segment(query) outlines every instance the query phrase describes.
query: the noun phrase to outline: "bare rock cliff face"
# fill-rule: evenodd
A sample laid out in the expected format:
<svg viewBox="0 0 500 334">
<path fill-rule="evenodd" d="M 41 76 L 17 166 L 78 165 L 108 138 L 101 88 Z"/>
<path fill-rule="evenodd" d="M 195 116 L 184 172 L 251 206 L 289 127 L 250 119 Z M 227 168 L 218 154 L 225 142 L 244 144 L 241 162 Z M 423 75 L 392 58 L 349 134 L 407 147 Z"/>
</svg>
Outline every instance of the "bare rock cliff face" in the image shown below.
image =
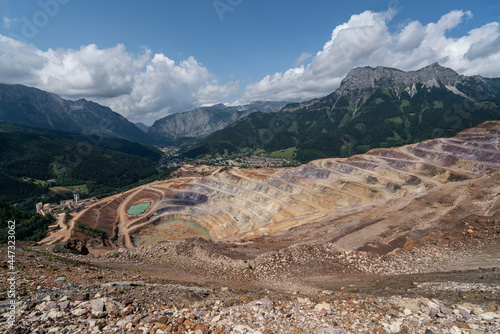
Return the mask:
<svg viewBox="0 0 500 334">
<path fill-rule="evenodd" d="M 406 85 L 406 86 L 415 84 L 422 83 L 429 87 L 438 86 L 440 83 L 446 85 L 455 85 L 462 82 L 464 78 L 451 69 L 440 66 L 437 62 L 431 65 L 416 71 L 409 71 L 407 72 L 391 68 L 383 67 L 378 67 L 374 68 L 368 67 L 361 67 L 351 70 L 341 84 L 341 90 L 348 90 L 379 87 Z"/>
<path fill-rule="evenodd" d="M 233 107 L 227 107 L 224 105 L 220 104 L 210 107 L 204 107 L 191 110 L 187 112 L 171 115 L 161 119 L 155 122 L 148 132 L 157 139 L 168 138 L 173 139 L 186 137 L 197 138 L 204 137 L 233 123 L 245 116 L 258 110 L 253 109 L 247 110 L 239 110 Z"/>
<path fill-rule="evenodd" d="M 342 81 L 340 86 L 337 90 L 327 97 L 333 96 L 337 98 L 341 96 L 346 96 L 351 100 L 366 100 L 375 89 L 379 88 L 392 91 L 396 95 L 405 90 L 412 96 L 420 89 L 445 88 L 456 94 L 471 100 L 476 100 L 498 95 L 500 88 L 500 78 L 486 78 L 478 75 L 474 76 L 470 76 L 460 75 L 452 69 L 441 66 L 437 62 L 416 71 L 403 71 L 398 69 L 380 66 L 375 68 L 369 67 L 360 67 L 352 69 Z M 301 109 L 310 108 L 321 102 L 326 98 L 319 98 L 306 102 L 291 104 L 283 109 L 284 112 L 293 112 Z"/>
</svg>

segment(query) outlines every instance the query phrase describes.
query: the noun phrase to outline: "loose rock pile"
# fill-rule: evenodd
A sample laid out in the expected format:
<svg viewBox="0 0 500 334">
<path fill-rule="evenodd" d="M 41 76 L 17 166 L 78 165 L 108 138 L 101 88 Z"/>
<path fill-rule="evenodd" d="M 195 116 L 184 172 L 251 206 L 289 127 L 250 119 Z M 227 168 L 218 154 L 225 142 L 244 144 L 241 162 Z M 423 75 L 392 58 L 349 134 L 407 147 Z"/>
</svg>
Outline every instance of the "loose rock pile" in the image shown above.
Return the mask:
<svg viewBox="0 0 500 334">
<path fill-rule="evenodd" d="M 382 298 L 360 297 L 353 294 L 326 291 L 313 295 L 302 295 L 298 297 L 290 294 L 263 293 L 245 294 L 225 288 L 213 289 L 167 284 L 146 283 L 142 281 L 123 281 L 103 283 L 76 284 L 60 277 L 55 282 L 64 282 L 63 286 L 37 286 L 32 293 L 20 297 L 16 304 L 17 326 L 13 329 L 15 333 L 199 333 L 372 333 L 496 333 L 500 326 L 500 313 L 495 303 L 481 305 L 466 303 L 448 305 L 439 300 L 422 298 L 404 298 L 400 297 Z M 35 285 L 39 283 L 35 276 L 24 280 L 22 284 Z M 259 299 L 249 301 L 253 296 Z"/>
<path fill-rule="evenodd" d="M 11 299 L 7 294 L 9 286 L 6 271 L 1 273 L 0 312 L 0 327 L 2 332 L 25 333 L 266 333 L 426 333 L 500 333 L 500 288 L 498 268 L 480 274 L 480 282 L 440 281 L 422 281 L 412 284 L 401 293 L 392 294 L 390 284 L 384 285 L 385 277 L 406 277 L 413 274 L 452 270 L 451 264 L 476 254 L 478 248 L 497 244 L 498 224 L 494 221 L 482 221 L 479 227 L 474 220 L 453 231 L 426 238 L 384 255 L 338 249 L 334 244 L 313 242 L 298 244 L 276 251 L 258 253 L 253 249 L 198 239 L 191 239 L 131 249 L 118 249 L 102 255 L 79 255 L 71 253 L 52 253 L 40 247 L 16 249 L 16 263 L 17 267 L 15 308 L 16 326 L 9 329 L 7 321 Z M 358 293 L 354 286 L 362 281 L 364 276 L 377 276 L 383 289 L 373 289 L 375 297 Z M 353 277 L 344 291 L 344 285 L 328 290 L 318 288 L 327 277 Z M 203 287 L 172 282 L 173 277 L 177 281 L 202 283 Z M 3 251 L 1 261 L 6 264 L 7 256 Z"/>
<path fill-rule="evenodd" d="M 500 326 L 500 312 L 497 304 L 500 297 L 500 286 L 496 284 L 474 284 L 451 282 L 433 282 L 416 284 L 413 289 L 418 292 L 476 290 L 484 296 L 484 302 L 467 303 L 460 300 L 453 302 L 435 299 L 402 297 L 371 297 L 347 292 L 326 290 L 283 292 L 289 289 L 265 289 L 241 290 L 225 287 L 203 287 L 175 284 L 136 271 L 107 268 L 101 264 L 115 262 L 139 267 L 143 260 L 150 264 L 163 263 L 155 261 L 183 247 L 181 242 L 140 249 L 121 250 L 100 256 L 54 255 L 35 250 L 18 250 L 17 260 L 22 268 L 17 275 L 16 326 L 8 329 L 6 321 L 10 301 L 5 292 L 0 295 L 0 327 L 2 332 L 27 333 L 287 333 L 497 333 Z M 371 262 L 372 255 L 344 252 L 340 252 L 332 247 L 330 259 L 308 257 L 313 253 L 331 247 L 317 244 L 295 245 L 285 252 L 281 251 L 250 261 L 238 260 L 193 248 L 189 255 L 179 255 L 168 263 L 182 265 L 182 261 L 190 258 L 190 266 L 204 269 L 208 266 L 215 266 L 221 275 L 247 273 L 247 279 L 259 277 L 277 268 L 280 273 L 292 270 L 290 276 L 297 274 L 298 265 L 287 268 L 286 263 L 293 262 L 307 268 L 307 260 L 319 266 L 323 263 L 333 262 L 341 275 L 347 263 Z M 95 262 L 99 267 L 72 260 L 84 258 Z M 1 288 L 6 292 L 8 286 L 4 278 Z M 278 276 L 276 282 L 287 280 Z"/>
</svg>

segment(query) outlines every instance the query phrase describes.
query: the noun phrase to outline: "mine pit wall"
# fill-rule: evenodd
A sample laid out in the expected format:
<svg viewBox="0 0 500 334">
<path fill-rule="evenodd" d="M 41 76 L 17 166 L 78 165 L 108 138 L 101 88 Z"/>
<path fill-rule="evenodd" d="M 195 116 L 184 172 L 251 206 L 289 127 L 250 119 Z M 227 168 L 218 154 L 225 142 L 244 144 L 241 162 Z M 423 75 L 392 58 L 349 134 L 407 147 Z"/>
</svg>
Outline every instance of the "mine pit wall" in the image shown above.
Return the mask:
<svg viewBox="0 0 500 334">
<path fill-rule="evenodd" d="M 146 188 L 133 196 L 132 198 L 128 199 L 130 205 L 128 206 L 132 206 L 137 204 L 149 202 L 153 204 L 153 203 L 157 202 L 162 198 L 163 194 L 160 190 L 156 190 L 148 189 Z M 127 211 L 130 208 L 126 208 Z"/>
<path fill-rule="evenodd" d="M 495 205 L 499 206 L 497 193 L 483 192 L 484 199 L 474 199 L 474 192 L 482 192 L 476 185 L 476 180 L 485 187 L 496 187 L 496 179 L 485 181 L 481 179 L 491 174 L 500 167 L 500 152 L 491 151 L 500 149 L 499 131 L 484 136 L 488 143 L 475 142 L 482 136 L 462 134 L 453 139 L 440 139 L 398 148 L 373 150 L 363 155 L 354 156 L 347 159 L 330 159 L 318 160 L 293 169 L 236 169 L 202 178 L 183 178 L 153 184 L 130 197 L 131 191 L 107 203 L 100 210 L 90 210 L 83 215 L 90 225 L 98 217 L 97 226 L 109 227 L 118 224 L 117 207 L 126 201 L 131 205 L 148 200 L 153 203 L 144 216 L 128 217 L 125 223 L 133 235 L 143 226 L 157 223 L 169 217 L 178 217 L 188 221 L 193 221 L 204 227 L 214 240 L 234 240 L 245 237 L 272 234 L 297 238 L 316 238 L 342 241 L 344 245 L 358 245 L 347 237 L 367 227 L 380 242 L 391 242 L 391 238 L 410 233 L 418 234 L 436 224 L 439 216 L 446 225 L 462 214 L 476 213 L 480 215 L 497 210 Z M 377 218 L 377 212 L 385 211 L 386 218 Z M 445 197 L 454 198 L 453 202 L 447 202 Z M 446 197 L 438 192 L 446 189 Z M 403 216 L 410 221 L 400 223 Z M 458 197 L 448 192 L 454 189 Z M 392 233 L 380 232 L 389 229 Z"/>
<path fill-rule="evenodd" d="M 124 198 L 125 197 L 121 197 L 101 204 L 99 209 L 96 205 L 88 209 L 83 215 L 78 218 L 77 223 L 106 232 L 108 236 L 113 236 L 115 226 L 118 221 L 118 214 L 117 214 L 119 205 L 123 202 Z"/>
</svg>

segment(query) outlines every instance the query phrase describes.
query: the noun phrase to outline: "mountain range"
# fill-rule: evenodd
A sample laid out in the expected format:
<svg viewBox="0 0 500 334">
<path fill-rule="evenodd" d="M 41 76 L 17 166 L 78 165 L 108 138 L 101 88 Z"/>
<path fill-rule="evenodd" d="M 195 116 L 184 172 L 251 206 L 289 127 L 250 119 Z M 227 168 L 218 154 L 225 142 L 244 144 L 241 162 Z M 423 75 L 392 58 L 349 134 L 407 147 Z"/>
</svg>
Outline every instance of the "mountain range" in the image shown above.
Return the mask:
<svg viewBox="0 0 500 334">
<path fill-rule="evenodd" d="M 106 137 L 116 137 L 139 143 L 182 146 L 181 152 L 188 157 L 213 157 L 262 149 L 268 153 L 283 151 L 290 152 L 295 159 L 304 162 L 327 157 L 343 157 L 366 152 L 372 148 L 398 146 L 438 137 L 449 137 L 466 128 L 488 120 L 495 120 L 500 118 L 500 79 L 460 75 L 451 69 L 435 63 L 416 71 L 406 71 L 385 67 L 360 67 L 351 70 L 336 91 L 327 96 L 300 103 L 274 102 L 256 102 L 240 106 L 228 106 L 221 104 L 198 108 L 159 119 L 150 127 L 140 123 L 134 124 L 109 108 L 83 99 L 75 101 L 66 100 L 54 94 L 26 86 L 0 84 L 0 121 L 41 128 Z"/>
<path fill-rule="evenodd" d="M 107 107 L 82 99 L 76 101 L 66 100 L 54 94 L 37 89 L 20 85 L 14 85 L 0 84 L 0 121 L 35 127 L 104 136 L 121 138 L 136 142 L 148 143 L 150 140 L 147 135 L 124 117 Z"/>
<path fill-rule="evenodd" d="M 258 149 L 263 149 L 268 152 L 280 150 L 294 150 L 296 159 L 304 162 L 319 158 L 332 157 L 343 157 L 366 152 L 372 148 L 396 146 L 439 137 L 449 137 L 464 129 L 488 120 L 495 120 L 500 118 L 500 79 L 477 76 L 463 76 L 450 69 L 435 63 L 419 70 L 406 72 L 388 67 L 366 67 L 356 68 L 350 71 L 337 90 L 328 96 L 301 103 L 290 104 L 273 114 L 253 113 L 231 125 L 185 148 L 184 153 L 188 156 L 214 156 Z"/>
<path fill-rule="evenodd" d="M 67 131 L 75 133 L 94 134 L 109 137 L 116 137 L 126 139 L 134 142 L 163 145 L 172 145 L 174 141 L 181 142 L 183 138 L 202 138 L 228 126 L 253 112 L 276 112 L 289 103 L 285 102 L 254 102 L 250 104 L 238 106 L 227 106 L 220 104 L 208 107 L 202 107 L 176 114 L 167 116 L 158 120 L 150 127 L 140 122 L 133 124 L 124 117 L 107 107 L 82 99 L 74 101 L 63 99 L 57 95 L 34 88 L 21 85 L 14 85 L 0 84 L 0 121 L 33 127 Z"/>
<path fill-rule="evenodd" d="M 289 103 L 285 102 L 266 102 L 258 101 L 250 104 L 239 106 L 226 106 L 223 104 L 218 104 L 208 107 L 201 107 L 183 113 L 179 113 L 167 116 L 156 121 L 148 131 L 148 133 L 156 142 L 161 143 L 171 142 L 177 139 L 188 138 L 201 138 L 223 129 L 230 125 L 254 112 L 262 112 L 266 113 L 277 112 Z"/>
</svg>

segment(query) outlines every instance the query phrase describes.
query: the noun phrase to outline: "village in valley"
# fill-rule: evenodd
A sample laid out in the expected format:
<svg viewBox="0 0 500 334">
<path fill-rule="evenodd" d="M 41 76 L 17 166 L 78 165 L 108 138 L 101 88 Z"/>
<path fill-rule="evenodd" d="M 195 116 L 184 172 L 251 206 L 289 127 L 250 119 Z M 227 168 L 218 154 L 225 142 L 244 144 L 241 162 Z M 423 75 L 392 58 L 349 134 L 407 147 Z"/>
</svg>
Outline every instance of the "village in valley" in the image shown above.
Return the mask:
<svg viewBox="0 0 500 334">
<path fill-rule="evenodd" d="M 193 159 L 182 156 L 179 152 L 179 148 L 175 147 L 163 147 L 159 149 L 163 152 L 163 156 L 160 162 L 164 167 L 184 167 L 189 168 L 195 166 L 205 165 L 210 166 L 233 167 L 238 167 L 245 168 L 249 167 L 260 168 L 267 167 L 272 168 L 291 167 L 300 165 L 301 164 L 297 161 L 287 157 L 276 157 L 265 155 L 263 152 L 257 151 L 249 153 L 241 153 L 229 155 L 225 155 L 214 157 L 209 157 L 202 159 Z M 286 150 L 281 150 L 282 155 L 286 155 Z"/>
</svg>

